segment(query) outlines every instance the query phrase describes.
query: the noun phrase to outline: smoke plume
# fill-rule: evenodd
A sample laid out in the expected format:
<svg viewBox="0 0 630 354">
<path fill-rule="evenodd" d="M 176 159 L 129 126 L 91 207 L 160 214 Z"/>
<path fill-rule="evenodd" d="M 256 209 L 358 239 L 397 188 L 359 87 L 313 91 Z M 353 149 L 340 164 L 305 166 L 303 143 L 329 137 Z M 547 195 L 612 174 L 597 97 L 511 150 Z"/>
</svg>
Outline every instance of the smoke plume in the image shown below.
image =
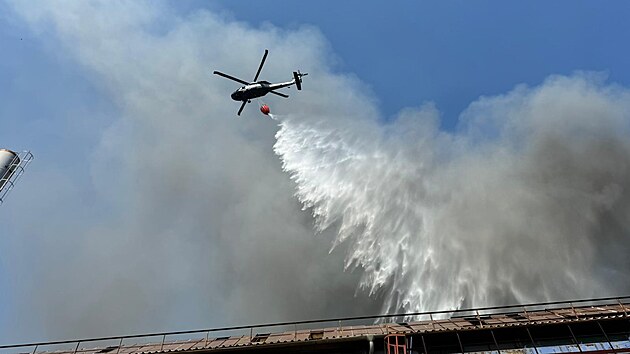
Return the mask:
<svg viewBox="0 0 630 354">
<path fill-rule="evenodd" d="M 325 84 L 347 89 L 344 79 L 332 75 L 326 64 L 330 55 L 325 41 L 316 29 L 308 27 L 286 32 L 272 27 L 257 29 L 202 10 L 182 19 L 161 2 L 67 2 L 42 3 L 35 7 L 14 1 L 15 11 L 40 38 L 43 45 L 66 65 L 76 67 L 103 102 L 89 106 L 67 93 L 59 98 L 69 107 L 78 107 L 52 123 L 50 131 L 65 137 L 44 149 L 31 146 L 38 158 L 22 184 L 31 188 L 17 189 L 10 208 L 1 212 L 11 230 L 3 240 L 2 260 L 10 277 L 2 288 L 8 289 L 12 303 L 7 316 L 1 316 L 7 331 L 0 331 L 0 341 L 9 342 L 122 334 L 377 313 L 379 301 L 355 292 L 360 274 L 343 272 L 343 252 L 328 253 L 333 232 L 314 237 L 313 220 L 293 196 L 294 187 L 272 149 L 277 128 L 271 119 L 262 119 L 255 103 L 248 106 L 240 119 L 235 116 L 239 105 L 228 97 L 239 85 L 211 74 L 216 69 L 251 80 L 265 48 L 271 51 L 261 77 L 271 81 L 289 80 L 293 69 L 304 68 L 321 77 L 319 104 L 334 102 L 334 95 L 326 92 Z M 281 98 L 289 111 L 300 104 Z M 64 84 L 64 93 L 72 90 L 72 82 Z M 36 81 L 30 85 L 46 85 Z"/>
<path fill-rule="evenodd" d="M 31 188 L 13 196 L 11 210 L 3 210 L 10 231 L 1 254 L 9 274 L 11 310 L 0 324 L 9 329 L 0 335 L 3 342 L 141 332 L 406 310 L 430 310 L 463 306 L 618 294 L 629 290 L 628 229 L 630 156 L 628 91 L 592 74 L 551 77 L 537 87 L 518 87 L 504 96 L 479 98 L 461 116 L 461 127 L 454 133 L 440 131 L 438 109 L 430 104 L 404 111 L 392 122 L 382 121 L 373 98 L 356 77 L 334 73 L 334 57 L 321 33 L 308 26 L 288 31 L 268 25 L 258 28 L 203 10 L 182 17 L 160 2 L 63 2 L 30 4 L 14 1 L 15 12 L 62 64 L 76 66 L 104 102 L 88 107 L 71 96 L 59 98 L 68 106 L 83 107 L 52 123 L 65 140 L 37 154 L 39 167 L 29 170 Z M 259 119 L 255 103 L 247 107 L 242 118 L 234 118 L 239 105 L 228 99 L 236 84 L 211 75 L 213 69 L 239 76 L 253 75 L 264 48 L 271 50 L 262 77 L 270 81 L 287 80 L 294 69 L 309 71 L 304 90 L 287 100 L 268 98 L 277 121 Z M 115 108 L 103 114 L 102 105 Z"/>
</svg>

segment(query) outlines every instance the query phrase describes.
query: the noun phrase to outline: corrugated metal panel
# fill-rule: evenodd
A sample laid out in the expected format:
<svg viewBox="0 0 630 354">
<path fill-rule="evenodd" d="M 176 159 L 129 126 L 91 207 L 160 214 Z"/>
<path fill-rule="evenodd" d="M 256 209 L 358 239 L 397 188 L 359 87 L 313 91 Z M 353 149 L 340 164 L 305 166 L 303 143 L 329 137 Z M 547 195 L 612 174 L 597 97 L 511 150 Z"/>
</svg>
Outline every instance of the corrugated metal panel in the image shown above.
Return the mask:
<svg viewBox="0 0 630 354">
<path fill-rule="evenodd" d="M 296 338 L 295 340 L 298 341 L 303 341 L 308 340 L 311 332 L 310 330 L 308 331 L 297 331 Z"/>
<path fill-rule="evenodd" d="M 286 342 L 292 340 L 294 336 L 293 333 L 290 333 L 285 332 L 281 333 L 278 333 L 269 335 L 269 336 L 265 341 L 266 344 L 270 344 Z"/>
<path fill-rule="evenodd" d="M 156 353 L 158 352 L 165 351 L 168 346 L 173 345 L 170 343 L 153 343 L 144 346 L 135 352 L 134 354 Z M 175 343 L 174 343 L 174 345 L 179 345 Z"/>
<path fill-rule="evenodd" d="M 130 354 L 138 352 L 142 347 L 142 345 L 132 345 L 128 346 L 122 346 L 118 354 Z"/>
<path fill-rule="evenodd" d="M 390 333 L 412 333 L 413 329 L 409 327 L 401 325 L 396 323 L 391 323 L 393 324 L 386 324 L 385 327 L 387 332 Z"/>
<path fill-rule="evenodd" d="M 446 330 L 454 330 L 458 329 L 458 327 L 453 321 L 449 320 L 437 320 L 435 321 L 434 321 L 436 329 L 441 330 L 439 331 Z"/>
<path fill-rule="evenodd" d="M 532 321 L 546 321 L 553 320 L 562 319 L 562 317 L 557 315 L 557 314 L 545 312 L 543 313 L 533 313 L 528 315 L 529 319 Z"/>
<path fill-rule="evenodd" d="M 230 347 L 235 345 L 241 338 L 241 336 L 237 337 L 231 337 L 223 342 L 219 347 Z"/>
<path fill-rule="evenodd" d="M 233 345 L 236 346 L 241 346 L 252 343 L 251 342 L 251 337 L 247 336 L 243 336 Z"/>
<path fill-rule="evenodd" d="M 415 330 L 413 331 L 419 332 L 423 332 L 428 331 L 434 328 L 434 326 L 432 323 L 428 322 L 424 321 L 426 322 L 409 323 L 409 326 Z"/>
<path fill-rule="evenodd" d="M 217 338 L 212 340 L 208 343 L 207 348 L 211 348 L 212 349 L 217 348 L 223 346 L 225 342 L 230 338 L 228 337 L 225 337 L 221 338 Z"/>
<path fill-rule="evenodd" d="M 458 328 L 466 328 L 474 325 L 469 321 L 465 319 L 453 319 L 449 321 Z"/>
</svg>

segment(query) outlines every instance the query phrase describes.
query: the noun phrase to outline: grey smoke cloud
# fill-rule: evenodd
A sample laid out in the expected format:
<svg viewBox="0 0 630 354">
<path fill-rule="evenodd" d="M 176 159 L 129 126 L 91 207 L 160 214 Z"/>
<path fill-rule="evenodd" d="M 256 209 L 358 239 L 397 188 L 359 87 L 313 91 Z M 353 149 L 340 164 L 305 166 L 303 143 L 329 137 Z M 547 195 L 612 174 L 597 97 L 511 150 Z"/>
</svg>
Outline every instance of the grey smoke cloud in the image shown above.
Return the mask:
<svg viewBox="0 0 630 354">
<path fill-rule="evenodd" d="M 462 114 L 460 131 L 453 133 L 439 131 L 439 112 L 431 104 L 403 111 L 394 122 L 383 124 L 370 95 L 356 78 L 331 73 L 331 52 L 318 30 L 308 27 L 288 32 L 270 26 L 256 29 L 206 11 L 182 18 L 173 15 L 169 9 L 153 2 L 54 2 L 33 6 L 13 1 L 16 13 L 61 55 L 74 61 L 115 105 L 118 114 L 105 129 L 89 124 L 98 140 L 84 164 L 89 172 L 79 189 L 63 168 L 52 164 L 36 174 L 39 187 L 21 195 L 22 210 L 29 209 L 28 222 L 16 223 L 16 252 L 2 255 L 16 273 L 12 290 L 17 305 L 12 312 L 13 332 L 0 334 L 7 341 L 75 337 L 371 313 L 396 310 L 427 310 L 463 306 L 615 294 L 628 291 L 627 231 L 628 199 L 628 91 L 587 74 L 550 78 L 538 87 L 518 87 L 503 96 L 479 98 Z M 238 105 L 227 98 L 234 84 L 209 75 L 214 68 L 240 76 L 253 75 L 264 47 L 271 50 L 263 77 L 272 81 L 288 79 L 291 69 L 309 71 L 308 90 L 281 102 L 268 98 L 281 127 L 250 112 L 248 120 L 233 118 Z"/>
<path fill-rule="evenodd" d="M 35 7 L 14 1 L 14 9 L 53 50 L 82 68 L 100 91 L 116 106 L 116 115 L 106 127 L 88 133 L 98 138 L 83 165 L 43 161 L 49 167 L 32 178 L 33 190 L 21 193 L 23 211 L 36 204 L 23 218 L 15 211 L 17 249 L 3 254 L 15 279 L 11 290 L 16 306 L 11 310 L 11 331 L 0 336 L 4 342 L 169 330 L 378 312 L 379 304 L 362 293 L 355 296 L 359 274 L 343 273 L 343 252 L 328 253 L 333 234 L 328 232 L 314 238 L 311 218 L 293 197 L 294 187 L 272 150 L 277 124 L 254 113 L 257 104 L 250 105 L 245 118 L 234 118 L 239 105 L 228 98 L 235 84 L 211 75 L 214 68 L 245 77 L 254 75 L 264 47 L 271 51 L 263 76 L 271 81 L 289 79 L 292 69 L 304 68 L 320 78 L 309 83 L 319 105 L 337 101 L 325 85 L 348 88 L 345 78 L 332 75 L 326 64 L 329 54 L 326 43 L 317 30 L 308 27 L 286 32 L 275 28 L 255 29 L 203 11 L 186 18 L 178 18 L 167 8 L 153 2 L 78 2 L 44 3 Z M 70 171 L 82 168 L 85 178 L 78 187 Z M 288 112 L 301 104 L 296 100 L 282 102 Z M 82 120 L 101 119 L 99 114 L 77 117 Z M 26 254 L 38 256 L 35 262 L 26 261 Z M 83 152 L 86 146 L 74 145 L 70 149 Z"/>
</svg>

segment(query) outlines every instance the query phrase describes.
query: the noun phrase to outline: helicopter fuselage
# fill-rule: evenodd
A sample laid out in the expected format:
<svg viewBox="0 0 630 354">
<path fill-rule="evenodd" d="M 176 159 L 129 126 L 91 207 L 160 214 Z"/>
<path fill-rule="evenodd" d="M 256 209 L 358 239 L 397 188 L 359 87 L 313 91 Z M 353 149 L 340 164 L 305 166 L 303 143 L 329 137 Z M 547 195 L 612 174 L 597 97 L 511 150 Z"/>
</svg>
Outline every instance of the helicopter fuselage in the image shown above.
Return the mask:
<svg viewBox="0 0 630 354">
<path fill-rule="evenodd" d="M 236 101 L 248 101 L 252 99 L 264 96 L 271 91 L 277 89 L 290 86 L 296 82 L 294 80 L 286 82 L 278 83 L 273 84 L 266 81 L 261 81 L 243 86 L 235 91 L 231 94 L 231 98 Z"/>
</svg>

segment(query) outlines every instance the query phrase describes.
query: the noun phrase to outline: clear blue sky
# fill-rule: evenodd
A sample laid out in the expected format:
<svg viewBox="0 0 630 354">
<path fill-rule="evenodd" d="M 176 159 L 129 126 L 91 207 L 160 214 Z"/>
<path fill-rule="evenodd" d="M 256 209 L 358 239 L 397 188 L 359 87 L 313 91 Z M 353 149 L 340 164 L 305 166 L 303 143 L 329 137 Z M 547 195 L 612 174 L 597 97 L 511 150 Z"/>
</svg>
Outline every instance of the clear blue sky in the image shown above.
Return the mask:
<svg viewBox="0 0 630 354">
<path fill-rule="evenodd" d="M 606 72 L 611 81 L 630 87 L 630 50 L 627 44 L 630 33 L 630 2 L 626 1 L 464 1 L 394 1 L 384 2 L 355 0 L 333 1 L 211 1 L 181 0 L 168 3 L 184 16 L 202 8 L 223 12 L 234 19 L 258 27 L 269 23 L 280 28 L 293 29 L 306 25 L 317 27 L 329 43 L 338 60 L 335 69 L 339 72 L 352 74 L 362 81 L 379 101 L 383 119 L 389 119 L 406 107 L 415 107 L 432 100 L 443 115 L 442 128 L 450 131 L 456 127 L 458 116 L 469 104 L 481 96 L 503 94 L 519 84 L 537 85 L 551 74 L 570 74 L 577 70 Z M 85 71 L 59 49 L 55 41 L 45 41 L 14 15 L 5 3 L 0 4 L 0 148 L 29 149 L 35 152 L 36 160 L 6 203 L 18 206 L 26 185 L 37 186 L 37 179 L 60 164 L 74 175 L 70 181 L 90 213 L 98 224 L 99 210 L 109 206 L 96 203 L 99 198 L 90 184 L 90 158 L 101 132 L 111 124 L 118 109 L 107 97 L 103 96 Z M 0 258 L 0 333 L 13 322 L 4 317 L 13 301 L 8 290 L 16 278 L 29 277 L 28 271 L 10 273 L 6 258 Z M 0 207 L 0 233 L 12 233 L 12 215 L 5 205 Z M 0 256 L 14 252 L 13 247 L 22 251 L 29 247 L 13 244 L 14 238 L 0 239 Z M 64 122 L 64 116 L 77 116 L 77 112 L 100 117 L 92 120 Z M 72 159 L 59 158 L 72 151 Z M 73 134 L 84 129 L 87 134 Z"/>
</svg>

